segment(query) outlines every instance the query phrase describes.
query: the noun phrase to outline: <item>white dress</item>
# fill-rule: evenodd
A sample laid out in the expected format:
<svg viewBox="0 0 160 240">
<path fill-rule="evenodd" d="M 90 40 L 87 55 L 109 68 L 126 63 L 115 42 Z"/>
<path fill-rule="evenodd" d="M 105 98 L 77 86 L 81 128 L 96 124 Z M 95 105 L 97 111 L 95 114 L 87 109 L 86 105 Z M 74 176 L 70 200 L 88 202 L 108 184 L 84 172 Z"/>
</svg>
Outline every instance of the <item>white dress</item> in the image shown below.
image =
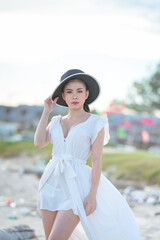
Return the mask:
<svg viewBox="0 0 160 240">
<path fill-rule="evenodd" d="M 80 223 L 83 227 L 83 228 L 88 240 L 141 240 L 138 227 L 132 212 L 128 204 L 124 198 L 108 179 L 102 174 L 101 175 L 96 197 L 96 210 L 87 217 L 83 205 L 83 203 L 90 190 L 91 182 L 91 168 L 85 164 L 90 154 L 90 147 L 95 140 L 100 130 L 104 127 L 105 131 L 104 145 L 108 143 L 110 137 L 109 133 L 108 120 L 107 115 L 100 116 L 92 113 L 87 120 L 72 127 L 65 139 L 60 121 L 61 115 L 53 116 L 50 123 L 49 136 L 50 140 L 53 145 L 52 152 L 52 158 L 47 165 L 39 183 L 38 199 L 38 203 L 37 205 L 38 209 L 46 209 L 51 211 L 72 209 L 74 213 L 80 217 Z"/>
</svg>

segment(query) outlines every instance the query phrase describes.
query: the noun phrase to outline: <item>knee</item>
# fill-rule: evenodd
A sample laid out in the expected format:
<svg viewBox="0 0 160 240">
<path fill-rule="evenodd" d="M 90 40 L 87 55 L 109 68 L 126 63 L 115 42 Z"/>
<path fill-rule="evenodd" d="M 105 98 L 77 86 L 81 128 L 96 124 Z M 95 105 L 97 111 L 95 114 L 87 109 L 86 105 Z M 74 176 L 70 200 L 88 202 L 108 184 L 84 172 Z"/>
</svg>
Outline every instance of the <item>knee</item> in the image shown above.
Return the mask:
<svg viewBox="0 0 160 240">
<path fill-rule="evenodd" d="M 55 240 L 55 239 L 52 235 L 48 235 L 50 236 L 46 239 L 49 240 Z"/>
<path fill-rule="evenodd" d="M 54 236 L 56 235 L 52 233 L 53 234 L 50 234 L 47 240 L 61 240 L 58 236 Z"/>
<path fill-rule="evenodd" d="M 49 240 L 55 240 L 56 238 L 50 234 L 48 238 L 46 239 Z"/>
</svg>

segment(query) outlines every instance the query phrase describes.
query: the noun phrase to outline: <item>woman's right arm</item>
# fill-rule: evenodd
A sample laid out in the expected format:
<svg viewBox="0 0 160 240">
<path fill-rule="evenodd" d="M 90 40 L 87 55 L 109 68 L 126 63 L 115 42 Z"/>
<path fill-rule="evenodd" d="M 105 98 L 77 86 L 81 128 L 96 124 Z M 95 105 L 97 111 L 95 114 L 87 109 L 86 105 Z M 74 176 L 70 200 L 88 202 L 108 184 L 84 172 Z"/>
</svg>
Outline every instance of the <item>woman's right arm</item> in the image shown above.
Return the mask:
<svg viewBox="0 0 160 240">
<path fill-rule="evenodd" d="M 41 148 L 49 144 L 50 143 L 49 136 L 49 127 L 50 123 L 47 127 L 48 119 L 49 115 L 52 110 L 53 110 L 56 105 L 56 103 L 58 99 L 58 96 L 53 102 L 50 96 L 48 98 L 44 100 L 44 108 L 39 122 L 34 136 L 34 145 L 39 148 Z"/>
</svg>

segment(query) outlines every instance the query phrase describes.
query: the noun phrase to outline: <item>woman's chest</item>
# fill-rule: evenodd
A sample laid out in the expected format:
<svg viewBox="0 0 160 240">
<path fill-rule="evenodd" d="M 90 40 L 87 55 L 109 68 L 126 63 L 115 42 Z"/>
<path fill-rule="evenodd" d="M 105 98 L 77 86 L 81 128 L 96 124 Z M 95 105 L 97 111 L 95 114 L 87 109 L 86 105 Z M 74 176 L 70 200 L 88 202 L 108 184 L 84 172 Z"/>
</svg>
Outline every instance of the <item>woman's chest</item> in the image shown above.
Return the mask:
<svg viewBox="0 0 160 240">
<path fill-rule="evenodd" d="M 66 129 L 63 129 L 60 123 L 57 123 L 56 125 L 51 128 L 51 135 L 52 143 L 54 144 L 58 144 L 66 142 L 64 143 L 67 144 L 72 144 L 72 146 L 76 146 L 77 147 L 84 144 L 90 145 L 91 135 L 91 134 L 87 126 L 84 126 L 80 124 L 75 126 L 71 127 L 68 132 L 67 131 L 67 128 L 65 132 L 63 131 Z M 66 135 L 66 131 L 67 133 Z"/>
</svg>

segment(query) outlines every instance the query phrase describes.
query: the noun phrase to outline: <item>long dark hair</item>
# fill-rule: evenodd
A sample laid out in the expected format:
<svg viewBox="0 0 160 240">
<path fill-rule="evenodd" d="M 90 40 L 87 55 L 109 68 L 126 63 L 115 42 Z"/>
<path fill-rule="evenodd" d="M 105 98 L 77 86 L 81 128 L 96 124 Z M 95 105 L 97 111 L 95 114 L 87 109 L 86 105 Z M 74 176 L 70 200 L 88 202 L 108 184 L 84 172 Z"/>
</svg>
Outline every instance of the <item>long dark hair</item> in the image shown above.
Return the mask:
<svg viewBox="0 0 160 240">
<path fill-rule="evenodd" d="M 83 106 L 83 108 L 86 112 L 90 112 L 90 109 L 87 103 L 85 102 Z"/>
<path fill-rule="evenodd" d="M 90 112 L 90 110 L 89 106 L 87 102 L 87 98 L 83 106 L 83 108 L 86 112 Z M 89 92 L 89 90 L 88 86 L 86 82 L 80 79 L 77 79 L 84 83 L 84 84 L 86 88 L 86 92 L 88 90 Z M 71 81 L 75 79 L 72 79 L 68 81 L 63 85 L 62 90 L 63 93 L 64 91 L 64 89 L 67 84 Z"/>
</svg>

